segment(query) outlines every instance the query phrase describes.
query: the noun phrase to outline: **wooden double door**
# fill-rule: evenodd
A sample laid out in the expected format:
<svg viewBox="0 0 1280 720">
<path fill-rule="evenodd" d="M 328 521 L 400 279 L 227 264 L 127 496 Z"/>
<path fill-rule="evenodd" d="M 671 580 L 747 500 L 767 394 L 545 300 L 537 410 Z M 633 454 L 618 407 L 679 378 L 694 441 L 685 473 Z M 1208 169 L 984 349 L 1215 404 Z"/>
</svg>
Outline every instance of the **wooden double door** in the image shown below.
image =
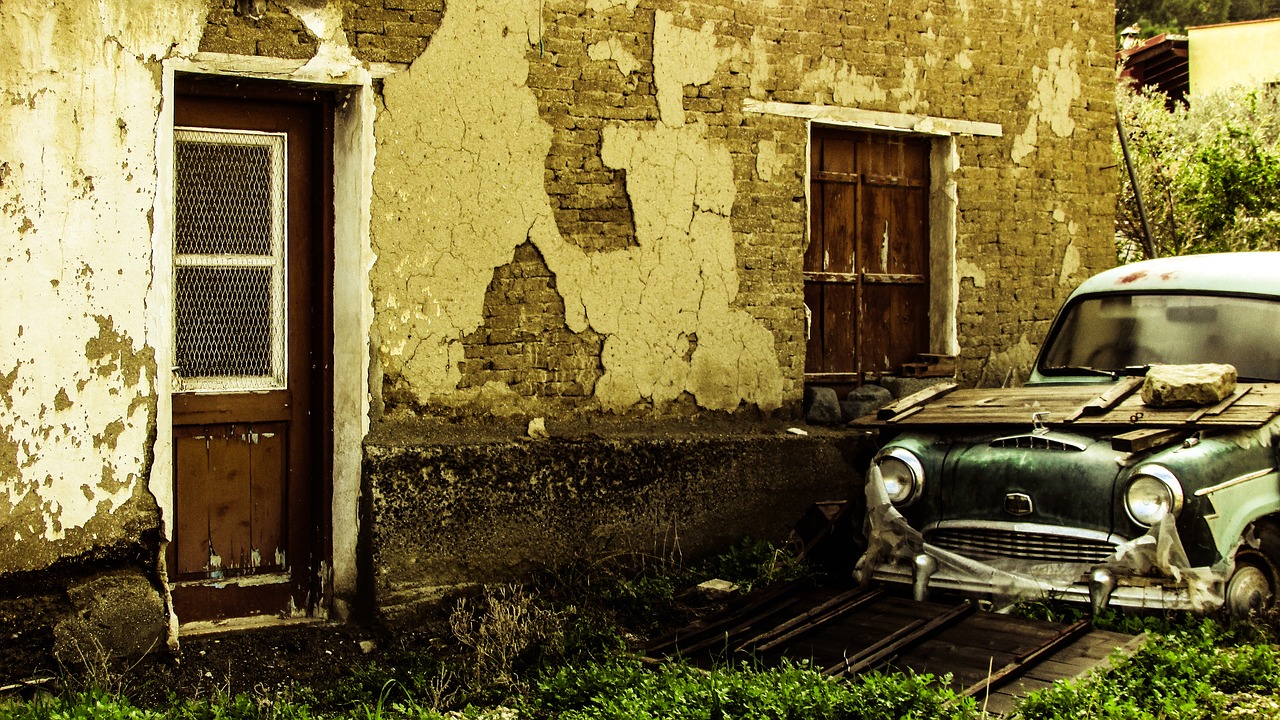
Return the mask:
<svg viewBox="0 0 1280 720">
<path fill-rule="evenodd" d="M 180 78 L 175 106 L 172 384 L 175 510 L 167 561 L 175 609 L 181 623 L 259 615 L 284 617 L 309 614 L 325 600 L 321 573 L 329 554 L 328 505 L 331 447 L 331 317 L 332 239 L 331 100 L 322 94 L 271 86 Z"/>
<path fill-rule="evenodd" d="M 902 365 L 929 351 L 929 175 L 930 142 L 927 138 L 814 126 L 811 135 L 810 202 L 810 242 L 804 257 L 805 298 L 807 322 L 806 382 L 845 387 L 899 371 Z"/>
</svg>

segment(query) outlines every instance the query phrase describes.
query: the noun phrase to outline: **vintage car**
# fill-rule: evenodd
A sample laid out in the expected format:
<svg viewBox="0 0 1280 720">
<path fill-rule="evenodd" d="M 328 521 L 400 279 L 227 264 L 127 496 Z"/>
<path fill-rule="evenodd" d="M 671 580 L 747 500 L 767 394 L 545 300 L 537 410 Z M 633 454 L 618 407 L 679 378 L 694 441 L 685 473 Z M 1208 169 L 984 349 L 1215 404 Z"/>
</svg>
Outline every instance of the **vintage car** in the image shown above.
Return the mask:
<svg viewBox="0 0 1280 720">
<path fill-rule="evenodd" d="M 857 568 L 862 579 L 910 585 L 918 598 L 941 588 L 1002 602 L 1039 597 L 1089 601 L 1095 611 L 1109 605 L 1206 611 L 1224 607 L 1239 617 L 1274 604 L 1280 561 L 1280 475 L 1277 471 L 1280 423 L 1280 253 L 1241 253 L 1156 259 L 1116 268 L 1089 279 L 1070 295 L 1054 321 L 1025 386 L 1013 389 L 959 389 L 945 384 L 901 400 L 855 423 L 876 428 L 887 439 L 868 472 L 867 550 Z M 1234 367 L 1238 382 L 1210 405 L 1156 408 L 1142 399 L 1147 373 L 1206 362 Z"/>
</svg>

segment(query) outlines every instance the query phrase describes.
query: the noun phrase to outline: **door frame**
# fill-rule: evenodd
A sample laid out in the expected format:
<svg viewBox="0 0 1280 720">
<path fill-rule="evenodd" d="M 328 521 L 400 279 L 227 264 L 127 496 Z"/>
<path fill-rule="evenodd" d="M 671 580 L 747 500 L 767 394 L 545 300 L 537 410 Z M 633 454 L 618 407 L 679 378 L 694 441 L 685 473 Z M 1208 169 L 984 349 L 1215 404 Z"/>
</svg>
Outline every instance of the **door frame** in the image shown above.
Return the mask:
<svg viewBox="0 0 1280 720">
<path fill-rule="evenodd" d="M 320 494 L 318 522 L 325 527 L 328 551 L 317 558 L 315 578 L 318 598 L 308 619 L 346 620 L 354 611 L 357 583 L 356 547 L 363 438 L 369 427 L 369 335 L 373 317 L 369 274 L 374 258 L 370 237 L 369 209 L 372 197 L 374 97 L 374 74 L 354 62 L 345 73 L 311 70 L 305 62 L 199 53 L 193 57 L 164 60 L 155 153 L 157 182 L 152 227 L 152 284 L 147 293 L 148 344 L 156 351 L 157 369 L 155 380 L 156 425 L 148 485 L 159 506 L 162 543 L 171 536 L 175 508 L 173 490 L 172 382 L 169 354 L 175 330 L 172 326 L 173 138 L 177 76 L 186 74 L 215 76 L 275 95 L 320 89 L 337 96 L 329 120 L 333 129 L 332 160 L 324 192 L 327 212 L 332 218 L 332 242 L 324 260 L 332 313 L 324 319 L 322 331 L 330 340 L 330 389 L 322 400 L 326 413 L 332 416 L 322 461 L 331 468 Z M 176 645 L 180 634 L 206 631 L 203 623 L 180 624 L 167 597 L 166 546 L 161 546 L 157 561 L 170 613 L 169 642 Z M 219 622 L 217 628 L 236 627 L 240 622 Z M 259 616 L 243 624 L 263 624 Z"/>
<path fill-rule="evenodd" d="M 806 138 L 803 187 L 806 211 L 803 248 L 807 249 L 811 241 L 811 221 L 814 211 L 811 170 L 812 137 L 814 128 L 828 128 L 880 133 L 896 133 L 928 139 L 930 143 L 928 194 L 929 282 L 929 352 L 956 356 L 960 351 L 958 336 L 959 285 L 961 272 L 957 257 L 958 172 L 961 168 L 956 135 L 1001 136 L 1000 125 L 893 113 L 876 112 L 834 106 L 817 108 L 783 103 L 771 103 L 766 107 L 749 106 L 748 111 L 805 119 Z"/>
<path fill-rule="evenodd" d="M 255 617 L 289 606 L 298 617 L 312 617 L 314 607 L 329 605 L 319 570 L 331 558 L 332 370 L 333 193 L 332 172 L 334 93 L 330 91 L 211 76 L 185 74 L 175 78 L 176 98 L 175 125 L 190 128 L 288 135 L 283 151 L 285 182 L 281 283 L 287 300 L 277 330 L 285 333 L 281 373 L 288 378 L 285 387 L 263 396 L 247 389 L 183 394 L 173 401 L 173 437 L 188 437 L 220 427 L 277 427 L 287 440 L 280 489 L 286 526 L 282 530 L 290 581 L 285 585 L 264 582 L 259 574 L 198 581 L 179 588 L 190 616 L 179 620 L 202 619 L 199 613 L 235 609 Z M 179 518 L 177 509 L 184 506 L 181 496 L 175 498 L 174 534 L 182 547 L 191 544 L 183 535 L 193 518 Z M 229 423 L 225 413 L 234 407 L 244 413 Z"/>
</svg>

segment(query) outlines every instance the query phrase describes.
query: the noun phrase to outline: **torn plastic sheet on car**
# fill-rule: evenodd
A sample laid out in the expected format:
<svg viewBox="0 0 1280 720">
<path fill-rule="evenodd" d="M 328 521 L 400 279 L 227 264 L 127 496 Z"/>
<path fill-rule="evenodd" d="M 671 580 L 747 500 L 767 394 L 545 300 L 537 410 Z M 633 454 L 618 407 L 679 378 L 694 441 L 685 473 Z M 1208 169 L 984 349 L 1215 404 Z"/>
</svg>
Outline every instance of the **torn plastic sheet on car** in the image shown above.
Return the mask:
<svg viewBox="0 0 1280 720">
<path fill-rule="evenodd" d="M 1089 601 L 1091 580 L 1094 593 L 1104 593 L 1106 597 L 1092 599 L 1098 608 L 1109 604 L 1204 611 L 1222 606 L 1225 581 L 1231 570 L 1231 557 L 1212 567 L 1190 567 L 1172 516 L 1167 516 L 1147 533 L 1120 545 L 1111 557 L 1100 563 L 1036 563 L 1014 559 L 981 561 L 926 543 L 921 532 L 911 526 L 889 500 L 875 466 L 868 471 L 866 486 L 867 510 L 866 525 L 867 549 L 858 563 L 854 574 L 864 584 L 876 576 L 914 584 L 916 598 L 921 600 L 933 586 L 986 595 L 997 607 L 1028 600 L 1060 598 Z"/>
</svg>

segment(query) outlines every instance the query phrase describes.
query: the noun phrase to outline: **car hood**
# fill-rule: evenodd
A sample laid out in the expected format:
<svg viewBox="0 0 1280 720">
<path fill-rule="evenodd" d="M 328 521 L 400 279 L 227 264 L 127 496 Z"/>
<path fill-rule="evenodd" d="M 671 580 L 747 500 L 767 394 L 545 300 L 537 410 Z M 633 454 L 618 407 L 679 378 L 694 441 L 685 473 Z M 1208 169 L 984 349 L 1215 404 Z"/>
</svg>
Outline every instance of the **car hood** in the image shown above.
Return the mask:
<svg viewBox="0 0 1280 720">
<path fill-rule="evenodd" d="M 1040 432 L 953 443 L 948 449 L 942 467 L 942 480 L 931 488 L 941 492 L 933 504 L 941 521 L 1024 523 L 1070 527 L 1109 533 L 1113 531 L 1116 485 L 1125 455 L 1112 449 L 1109 440 L 1062 432 Z"/>
</svg>

